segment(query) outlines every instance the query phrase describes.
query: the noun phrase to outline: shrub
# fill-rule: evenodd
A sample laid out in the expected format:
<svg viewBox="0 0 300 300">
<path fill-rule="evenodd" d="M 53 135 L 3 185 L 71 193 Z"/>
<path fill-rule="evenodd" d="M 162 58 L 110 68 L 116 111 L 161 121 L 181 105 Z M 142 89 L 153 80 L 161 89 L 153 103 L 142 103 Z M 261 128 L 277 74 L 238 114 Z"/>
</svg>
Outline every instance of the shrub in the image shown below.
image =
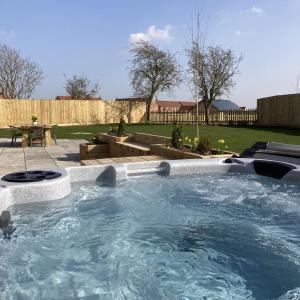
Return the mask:
<svg viewBox="0 0 300 300">
<path fill-rule="evenodd" d="M 125 120 L 122 118 L 121 118 L 119 123 L 118 124 L 117 131 L 116 135 L 120 137 L 121 136 L 125 136 L 126 132 L 125 125 Z"/>
<path fill-rule="evenodd" d="M 94 135 L 91 139 L 91 143 L 94 144 L 98 144 L 96 145 L 101 144 L 106 144 L 106 142 L 105 142 L 100 134 L 98 134 Z"/>
<path fill-rule="evenodd" d="M 210 138 L 208 137 L 201 137 L 199 140 L 198 144 L 197 149 L 198 150 L 200 154 L 206 154 L 210 152 L 212 147 L 211 145 Z"/>
<path fill-rule="evenodd" d="M 184 144 L 188 146 L 191 152 L 196 152 L 198 147 L 198 139 L 197 137 L 191 138 L 187 136 L 184 139 Z"/>
<path fill-rule="evenodd" d="M 114 127 L 109 127 L 108 134 L 113 135 L 117 135 L 117 126 L 112 126 Z"/>
<path fill-rule="evenodd" d="M 182 144 L 182 125 L 177 122 L 174 122 L 173 125 L 173 127 L 171 139 L 171 146 L 176 149 L 177 149 L 181 148 Z"/>
</svg>

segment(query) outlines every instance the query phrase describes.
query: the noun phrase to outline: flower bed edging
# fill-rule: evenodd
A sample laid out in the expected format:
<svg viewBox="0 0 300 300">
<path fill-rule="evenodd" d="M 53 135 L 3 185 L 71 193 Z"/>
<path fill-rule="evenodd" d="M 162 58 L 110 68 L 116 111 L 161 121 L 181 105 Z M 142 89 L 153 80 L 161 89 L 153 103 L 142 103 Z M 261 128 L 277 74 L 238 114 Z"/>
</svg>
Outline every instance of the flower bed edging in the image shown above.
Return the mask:
<svg viewBox="0 0 300 300">
<path fill-rule="evenodd" d="M 85 144 L 80 144 L 80 160 L 98 159 L 103 158 L 108 158 L 109 156 L 109 144 L 95 144 L 83 143 Z"/>
<path fill-rule="evenodd" d="M 224 158 L 233 157 L 231 156 L 235 154 L 232 152 L 226 151 L 225 150 L 223 154 L 207 155 L 202 155 L 197 153 L 186 151 L 184 151 L 165 146 L 166 145 L 150 145 L 150 150 L 151 154 L 152 154 L 171 159 L 197 159 L 202 158 L 200 159 L 213 158 Z"/>
<path fill-rule="evenodd" d="M 105 133 L 101 133 L 100 135 L 104 141 L 108 143 L 112 143 L 123 142 L 129 139 L 130 139 L 131 136 L 118 136 L 112 135 Z"/>
</svg>

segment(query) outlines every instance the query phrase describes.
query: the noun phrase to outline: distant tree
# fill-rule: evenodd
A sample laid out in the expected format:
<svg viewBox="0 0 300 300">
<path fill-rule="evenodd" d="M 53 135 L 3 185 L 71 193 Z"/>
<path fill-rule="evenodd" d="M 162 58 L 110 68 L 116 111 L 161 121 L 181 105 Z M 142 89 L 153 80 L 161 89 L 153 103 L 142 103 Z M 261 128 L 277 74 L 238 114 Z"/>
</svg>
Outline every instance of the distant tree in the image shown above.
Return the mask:
<svg viewBox="0 0 300 300">
<path fill-rule="evenodd" d="M 118 119 L 126 117 L 129 124 L 132 123 L 132 119 L 134 112 L 140 109 L 142 110 L 145 105 L 143 102 L 137 101 L 131 100 L 133 101 L 106 101 L 106 104 L 112 108 L 111 113 L 113 114 L 113 118 Z"/>
<path fill-rule="evenodd" d="M 193 92 L 195 98 L 203 100 L 205 111 L 205 119 L 207 124 L 209 124 L 209 112 L 212 102 L 224 94 L 228 94 L 235 84 L 234 77 L 239 71 L 238 67 L 243 57 L 241 55 L 237 57 L 231 49 L 227 49 L 217 46 L 206 46 L 205 39 L 205 35 L 200 27 L 200 14 L 197 12 L 196 32 L 191 32 L 191 41 L 190 45 L 186 50 L 188 61 L 188 80 Z"/>
<path fill-rule="evenodd" d="M 150 121 L 150 113 L 151 103 L 155 95 L 159 92 L 163 92 L 170 91 L 181 82 L 179 67 L 176 61 L 175 56 L 168 51 L 164 51 L 145 41 L 140 41 L 133 47 L 131 51 L 133 55 L 130 72 L 131 78 L 131 83 L 136 96 L 146 98 L 146 120 Z"/>
<path fill-rule="evenodd" d="M 43 78 L 43 72 L 39 65 L 28 58 L 23 58 L 18 50 L 11 48 L 4 44 L 0 44 L 0 95 L 5 98 L 9 98 L 13 99 L 18 98 L 29 98 L 32 94 L 34 90 L 41 82 Z"/>
<path fill-rule="evenodd" d="M 300 74 L 298 74 L 296 78 L 295 84 L 294 87 L 294 92 L 299 93 L 300 93 Z"/>
<path fill-rule="evenodd" d="M 74 75 L 73 77 L 69 78 L 68 79 L 65 75 L 65 89 L 67 94 L 73 99 L 89 99 L 95 96 L 99 91 L 99 86 L 96 82 L 93 86 L 90 81 L 86 76 L 82 75 L 80 76 Z"/>
</svg>

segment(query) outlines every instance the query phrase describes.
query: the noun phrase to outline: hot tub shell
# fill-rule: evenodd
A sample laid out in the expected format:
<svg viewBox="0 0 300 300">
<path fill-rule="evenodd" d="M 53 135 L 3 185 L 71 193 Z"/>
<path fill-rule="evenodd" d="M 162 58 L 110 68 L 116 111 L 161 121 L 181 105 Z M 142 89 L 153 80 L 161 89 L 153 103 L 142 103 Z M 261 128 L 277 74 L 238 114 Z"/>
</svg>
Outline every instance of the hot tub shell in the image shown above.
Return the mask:
<svg viewBox="0 0 300 300">
<path fill-rule="evenodd" d="M 97 181 L 108 180 L 116 183 L 126 180 L 132 176 L 160 175 L 169 176 L 196 174 L 212 174 L 216 173 L 220 174 L 233 173 L 258 173 L 261 175 L 267 175 L 276 178 L 282 178 L 279 180 L 287 180 L 300 181 L 300 166 L 283 162 L 265 160 L 242 158 L 235 158 L 230 161 L 223 159 L 216 159 L 172 160 L 117 164 L 98 166 L 71 167 L 66 169 L 56 168 L 49 169 L 49 171 L 61 172 L 62 176 L 58 178 L 32 183 L 20 183 L 6 182 L 1 179 L 0 184 L 0 214 L 14 204 L 21 204 L 62 199 L 71 193 L 71 184 L 74 182 L 87 181 Z M 268 174 L 263 174 L 263 171 L 257 172 L 257 165 L 261 165 L 266 162 L 275 166 L 274 172 L 281 169 L 287 170 L 281 172 L 280 176 L 272 176 L 272 169 L 268 170 Z"/>
</svg>

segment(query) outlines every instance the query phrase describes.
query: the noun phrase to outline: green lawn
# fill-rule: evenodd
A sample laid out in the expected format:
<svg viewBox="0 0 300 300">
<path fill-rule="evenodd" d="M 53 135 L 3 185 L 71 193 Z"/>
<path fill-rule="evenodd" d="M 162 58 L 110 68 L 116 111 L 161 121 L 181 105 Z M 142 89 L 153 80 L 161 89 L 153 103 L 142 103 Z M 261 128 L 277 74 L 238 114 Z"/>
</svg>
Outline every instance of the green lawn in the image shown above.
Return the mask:
<svg viewBox="0 0 300 300">
<path fill-rule="evenodd" d="M 216 126 L 200 126 L 200 135 L 209 136 L 213 144 L 216 145 L 219 139 L 224 139 L 230 150 L 240 152 L 257 141 L 270 141 L 294 144 L 300 144 L 300 129 L 269 128 L 249 127 L 238 127 Z M 61 138 L 78 139 L 78 138 L 89 139 L 93 133 L 107 132 L 110 125 L 87 125 L 85 126 L 70 126 L 57 128 L 56 133 L 57 138 Z M 127 133 L 142 132 L 167 136 L 170 136 L 172 129 L 172 125 L 139 124 L 132 125 L 126 125 Z M 196 125 L 183 126 L 183 132 L 185 136 L 196 136 Z M 0 132 L 0 137 L 10 137 L 10 131 L 6 129 L 2 129 Z M 83 133 L 90 133 L 88 134 L 81 134 Z"/>
</svg>

